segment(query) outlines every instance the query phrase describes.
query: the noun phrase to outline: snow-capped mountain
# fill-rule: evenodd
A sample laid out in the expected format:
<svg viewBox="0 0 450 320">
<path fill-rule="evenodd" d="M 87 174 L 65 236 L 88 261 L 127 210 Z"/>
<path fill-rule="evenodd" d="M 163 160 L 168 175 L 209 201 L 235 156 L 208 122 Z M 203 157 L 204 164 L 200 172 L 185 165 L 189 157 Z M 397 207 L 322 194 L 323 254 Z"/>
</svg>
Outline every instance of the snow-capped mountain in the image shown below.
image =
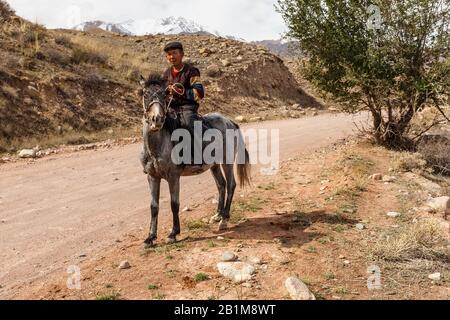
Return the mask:
<svg viewBox="0 0 450 320">
<path fill-rule="evenodd" d="M 97 29 L 101 29 L 106 31 L 113 32 L 121 34 L 131 35 L 131 32 L 123 27 L 122 24 L 116 23 L 109 23 L 96 20 L 98 21 L 93 21 L 85 22 L 76 26 L 72 29 L 82 31 L 91 31 Z"/>
<path fill-rule="evenodd" d="M 223 36 L 219 32 L 210 30 L 195 22 L 182 17 L 168 17 L 166 18 L 156 19 L 130 20 L 120 23 L 112 23 L 101 21 L 93 21 L 85 22 L 74 27 L 75 30 L 84 31 L 89 31 L 97 29 L 128 35 L 138 36 L 164 34 L 168 35 L 183 34 L 199 34 L 219 36 Z M 233 37 L 225 36 L 224 37 L 243 41 L 243 39 Z"/>
</svg>

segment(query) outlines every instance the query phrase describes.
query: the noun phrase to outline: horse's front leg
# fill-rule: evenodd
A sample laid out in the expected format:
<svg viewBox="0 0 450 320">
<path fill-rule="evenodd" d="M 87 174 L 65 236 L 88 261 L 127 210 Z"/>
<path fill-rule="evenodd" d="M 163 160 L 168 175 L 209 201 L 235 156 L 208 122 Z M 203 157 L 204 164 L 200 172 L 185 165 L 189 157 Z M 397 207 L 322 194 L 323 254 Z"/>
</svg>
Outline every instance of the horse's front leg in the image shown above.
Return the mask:
<svg viewBox="0 0 450 320">
<path fill-rule="evenodd" d="M 154 242 L 157 238 L 158 218 L 159 212 L 160 192 L 160 188 L 161 180 L 154 178 L 149 175 L 148 178 L 151 194 L 151 220 L 150 233 L 148 238 L 145 242 L 145 247 L 148 248 L 152 247 L 154 244 Z"/>
<path fill-rule="evenodd" d="M 169 179 L 169 186 L 171 198 L 171 207 L 173 215 L 173 227 L 172 231 L 167 240 L 167 244 L 172 244 L 177 241 L 176 236 L 180 234 L 181 232 L 179 213 L 180 209 L 180 176 L 174 176 Z"/>
<path fill-rule="evenodd" d="M 147 175 L 149 174 L 149 170 L 147 169 L 149 164 L 150 158 L 148 151 L 147 153 L 147 148 L 144 146 L 139 158 L 142 166 L 143 167 L 143 171 L 145 175 Z"/>
</svg>

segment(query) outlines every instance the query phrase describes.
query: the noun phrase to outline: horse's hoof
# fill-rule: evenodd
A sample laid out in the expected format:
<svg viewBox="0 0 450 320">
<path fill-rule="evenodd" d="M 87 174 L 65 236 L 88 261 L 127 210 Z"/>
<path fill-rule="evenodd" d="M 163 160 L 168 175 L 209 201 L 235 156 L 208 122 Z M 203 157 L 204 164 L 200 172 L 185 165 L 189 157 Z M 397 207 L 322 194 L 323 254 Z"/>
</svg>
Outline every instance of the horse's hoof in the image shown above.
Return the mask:
<svg viewBox="0 0 450 320">
<path fill-rule="evenodd" d="M 175 244 L 177 242 L 176 238 L 167 238 L 166 240 L 166 244 L 169 245 Z"/>
<path fill-rule="evenodd" d="M 147 239 L 144 243 L 144 248 L 145 250 L 150 249 L 154 247 L 155 247 L 154 241 L 150 239 Z"/>
<path fill-rule="evenodd" d="M 221 222 L 222 220 L 221 216 L 218 214 L 214 216 L 210 219 L 210 224 L 213 224 Z"/>
<path fill-rule="evenodd" d="M 228 224 L 229 220 L 228 219 L 224 219 L 220 221 L 219 227 L 219 231 L 224 231 L 228 229 Z"/>
</svg>

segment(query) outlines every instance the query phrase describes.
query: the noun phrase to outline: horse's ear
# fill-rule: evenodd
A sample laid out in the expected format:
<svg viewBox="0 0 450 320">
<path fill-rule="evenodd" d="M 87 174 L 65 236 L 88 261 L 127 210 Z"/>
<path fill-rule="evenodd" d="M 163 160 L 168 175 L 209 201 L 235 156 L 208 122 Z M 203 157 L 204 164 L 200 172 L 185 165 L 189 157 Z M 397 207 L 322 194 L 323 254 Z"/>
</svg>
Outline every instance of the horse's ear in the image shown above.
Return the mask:
<svg viewBox="0 0 450 320">
<path fill-rule="evenodd" d="M 140 85 L 144 88 L 145 88 L 146 80 L 142 75 L 140 75 L 139 80 Z"/>
</svg>

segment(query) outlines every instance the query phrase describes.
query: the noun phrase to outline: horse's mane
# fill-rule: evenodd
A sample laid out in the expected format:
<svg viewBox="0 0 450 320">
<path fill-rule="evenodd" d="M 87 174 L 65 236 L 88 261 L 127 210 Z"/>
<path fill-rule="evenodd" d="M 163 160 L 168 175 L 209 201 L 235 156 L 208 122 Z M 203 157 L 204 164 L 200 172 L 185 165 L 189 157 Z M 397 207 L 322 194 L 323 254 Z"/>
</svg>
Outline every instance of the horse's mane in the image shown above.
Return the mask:
<svg viewBox="0 0 450 320">
<path fill-rule="evenodd" d="M 164 86 L 166 82 L 161 74 L 154 72 L 155 73 L 151 73 L 146 81 L 145 86 L 148 87 L 152 85 L 155 85 Z"/>
</svg>

